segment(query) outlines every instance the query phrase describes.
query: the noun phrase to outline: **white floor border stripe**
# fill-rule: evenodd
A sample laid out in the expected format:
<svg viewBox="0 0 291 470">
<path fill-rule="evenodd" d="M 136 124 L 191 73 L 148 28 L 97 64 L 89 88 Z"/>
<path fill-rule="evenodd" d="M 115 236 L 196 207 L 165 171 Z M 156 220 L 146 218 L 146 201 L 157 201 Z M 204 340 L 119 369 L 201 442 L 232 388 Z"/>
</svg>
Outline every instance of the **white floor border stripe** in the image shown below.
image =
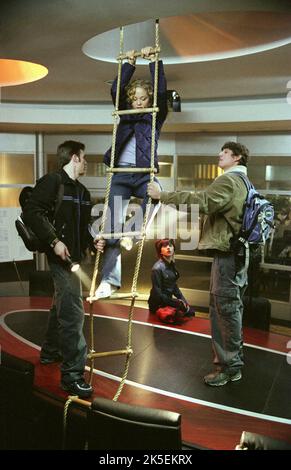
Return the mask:
<svg viewBox="0 0 291 470">
<path fill-rule="evenodd" d="M 41 347 L 35 345 L 27 340 L 18 335 L 6 325 L 4 320 L 7 315 L 14 313 L 26 311 L 44 311 L 48 312 L 48 309 L 40 309 L 32 309 L 12 310 L 7 312 L 0 317 L 0 325 L 8 332 L 13 336 L 17 337 L 21 341 L 38 349 Z M 207 338 L 211 338 L 211 335 L 190 331 L 181 329 L 177 329 L 164 325 L 160 325 L 148 322 L 133 320 L 133 324 L 139 324 L 145 326 L 150 326 L 154 328 L 166 329 L 167 330 L 174 331 L 178 333 L 191 334 L 189 335 L 199 336 Z M 290 353 L 284 352 L 273 349 L 267 348 L 249 343 L 243 342 L 244 346 L 277 354 L 286 356 Z M 92 316 L 106 319 L 110 319 L 119 321 L 128 322 L 128 319 L 105 315 L 95 314 Z M 90 315 L 89 313 L 85 313 L 86 317 Z"/>
<path fill-rule="evenodd" d="M 190 397 L 166 391 L 153 387 L 141 384 L 128 380 L 124 381 L 128 385 L 148 391 L 172 398 L 189 402 L 225 411 L 252 417 L 260 419 L 265 420 L 291 425 L 291 420 L 284 418 L 276 417 L 269 415 L 262 414 L 241 409 L 237 408 L 230 407 L 202 400 L 197 399 Z M 94 374 L 102 376 L 109 379 L 119 382 L 121 381 L 121 378 L 117 376 L 95 369 L 93 369 Z M 86 367 L 87 371 L 91 368 Z"/>
<path fill-rule="evenodd" d="M 41 347 L 37 345 L 22 337 L 12 330 L 6 325 L 5 320 L 6 316 L 7 316 L 14 313 L 28 311 L 48 311 L 48 309 L 23 309 L 19 310 L 14 310 L 7 312 L 4 314 L 0 316 L 0 326 L 12 336 L 16 338 L 22 342 L 22 343 L 26 344 L 31 347 L 38 350 L 41 350 Z"/>
</svg>

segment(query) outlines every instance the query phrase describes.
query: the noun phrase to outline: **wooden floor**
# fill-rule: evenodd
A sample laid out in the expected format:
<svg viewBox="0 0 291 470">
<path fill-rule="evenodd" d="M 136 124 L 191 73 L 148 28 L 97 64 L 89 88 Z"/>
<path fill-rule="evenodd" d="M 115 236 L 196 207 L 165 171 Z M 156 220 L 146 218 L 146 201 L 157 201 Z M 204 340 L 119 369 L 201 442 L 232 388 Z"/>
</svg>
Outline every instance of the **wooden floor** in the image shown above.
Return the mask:
<svg viewBox="0 0 291 470">
<path fill-rule="evenodd" d="M 289 370 L 290 366 L 287 362 L 289 336 L 245 328 L 244 337 L 247 361 L 242 381 L 215 389 L 205 386 L 202 381 L 203 375 L 212 369 L 211 361 L 209 321 L 205 318 L 195 317 L 182 326 L 169 327 L 162 325 L 143 308 L 136 307 L 134 318 L 134 335 L 142 335 L 134 337 L 135 356 L 132 361 L 127 381 L 119 400 L 138 405 L 175 411 L 182 415 L 182 440 L 211 449 L 233 449 L 240 439 L 242 431 L 250 431 L 291 442 L 291 412 L 290 397 L 291 387 Z M 44 334 L 46 317 L 50 304 L 50 298 L 5 298 L 1 297 L 0 340 L 3 350 L 32 362 L 35 366 L 35 388 L 66 398 L 66 394 L 59 387 L 60 375 L 58 365 L 42 366 L 39 362 L 39 346 Z M 115 339 L 120 337 L 122 342 L 125 329 L 128 307 L 107 301 L 94 303 L 95 320 L 99 346 L 108 350 L 115 347 Z M 118 386 L 122 369 L 121 358 L 116 361 L 96 361 L 96 367 L 93 383 L 95 396 L 113 398 Z M 85 302 L 85 311 L 89 313 L 89 306 Z M 24 323 L 29 331 L 23 333 Z M 263 363 L 265 357 L 269 358 L 268 363 Z"/>
</svg>

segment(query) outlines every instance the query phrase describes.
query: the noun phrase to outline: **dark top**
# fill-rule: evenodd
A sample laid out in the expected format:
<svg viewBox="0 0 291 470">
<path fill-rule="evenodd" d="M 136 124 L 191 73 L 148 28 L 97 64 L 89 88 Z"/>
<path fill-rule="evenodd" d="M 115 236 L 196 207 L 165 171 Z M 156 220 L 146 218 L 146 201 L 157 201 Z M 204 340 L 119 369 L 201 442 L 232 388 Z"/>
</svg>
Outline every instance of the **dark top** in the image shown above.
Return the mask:
<svg viewBox="0 0 291 470">
<path fill-rule="evenodd" d="M 65 171 L 61 169 L 61 181 L 57 173 L 47 174 L 39 179 L 30 197 L 24 206 L 23 215 L 24 222 L 30 227 L 40 240 L 48 245 L 46 252 L 49 259 L 53 261 L 62 262 L 60 257 L 56 256 L 52 249 L 49 245 L 55 238 L 59 238 L 67 247 L 73 261 L 80 261 L 82 258 L 87 247 L 92 240 L 88 230 L 91 214 L 91 204 L 90 193 L 79 181 L 71 179 Z M 53 221 L 55 203 L 61 182 L 64 185 L 63 199 Z"/>
<path fill-rule="evenodd" d="M 186 302 L 186 300 L 177 285 L 177 279 L 179 278 L 179 274 L 175 266 L 174 261 L 169 263 L 160 258 L 154 265 L 152 269 L 151 280 L 152 278 L 152 288 L 150 292 L 150 296 L 148 300 L 150 312 L 154 312 L 160 307 L 167 306 L 171 306 L 176 307 L 177 303 L 173 297 L 177 299 L 181 299 Z"/>
<path fill-rule="evenodd" d="M 143 114 L 121 115 L 119 124 L 117 129 L 114 166 L 118 165 L 118 160 L 126 144 L 133 135 L 135 135 L 136 141 L 136 167 L 146 168 L 150 166 L 151 151 L 152 113 Z M 157 113 L 155 135 L 155 166 L 158 170 L 157 146 L 161 128 L 166 118 L 168 110 L 167 105 L 167 86 L 162 61 L 158 61 L 158 84 L 157 105 L 160 111 Z M 127 100 L 125 87 L 128 85 L 136 67 L 126 62 L 122 66 L 120 91 L 119 110 L 132 109 Z M 112 100 L 114 104 L 117 90 L 117 79 L 115 79 L 111 89 Z M 104 163 L 110 167 L 111 148 L 104 154 Z M 149 65 L 152 81 L 154 85 L 154 78 L 155 62 L 151 62 Z"/>
</svg>

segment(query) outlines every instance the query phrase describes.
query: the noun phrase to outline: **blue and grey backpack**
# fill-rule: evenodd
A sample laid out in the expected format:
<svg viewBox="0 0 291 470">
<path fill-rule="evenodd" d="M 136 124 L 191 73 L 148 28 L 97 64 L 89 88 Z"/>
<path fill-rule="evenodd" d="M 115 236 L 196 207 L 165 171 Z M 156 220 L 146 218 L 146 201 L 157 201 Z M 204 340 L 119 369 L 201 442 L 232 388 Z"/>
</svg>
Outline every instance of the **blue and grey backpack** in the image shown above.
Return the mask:
<svg viewBox="0 0 291 470">
<path fill-rule="evenodd" d="M 248 192 L 244 206 L 244 211 L 241 229 L 236 237 L 238 241 L 244 245 L 248 244 L 250 245 L 264 245 L 270 236 L 274 226 L 274 207 L 265 197 L 258 192 L 245 174 L 240 172 L 235 172 L 244 182 Z"/>
</svg>

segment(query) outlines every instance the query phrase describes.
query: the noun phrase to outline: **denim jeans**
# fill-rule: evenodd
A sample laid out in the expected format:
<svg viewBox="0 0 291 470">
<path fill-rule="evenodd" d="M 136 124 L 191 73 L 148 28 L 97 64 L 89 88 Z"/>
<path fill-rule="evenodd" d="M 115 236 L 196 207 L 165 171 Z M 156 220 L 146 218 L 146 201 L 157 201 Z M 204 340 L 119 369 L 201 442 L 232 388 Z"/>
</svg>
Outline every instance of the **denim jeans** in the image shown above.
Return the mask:
<svg viewBox="0 0 291 470">
<path fill-rule="evenodd" d="M 242 324 L 243 306 L 242 297 L 247 285 L 247 269 L 244 263 L 244 258 L 240 262 L 235 255 L 231 253 L 217 253 L 214 256 L 211 272 L 210 289 L 210 305 L 209 309 L 211 326 L 212 340 L 212 344 L 214 355 L 214 363 L 222 370 L 232 374 L 239 370 L 243 365 L 243 353 L 242 346 L 243 342 L 242 333 Z"/>
<path fill-rule="evenodd" d="M 87 347 L 83 332 L 84 314 L 81 283 L 78 276 L 59 264 L 48 261 L 53 279 L 55 289 L 54 302 L 50 312 L 45 340 L 42 346 L 42 354 L 52 355 L 58 351 L 62 354 L 63 360 L 61 367 L 61 378 L 62 382 L 69 383 L 82 378 L 84 373 L 87 355 Z"/>
<path fill-rule="evenodd" d="M 118 232 L 137 231 L 141 230 L 144 215 L 148 199 L 147 192 L 147 186 L 150 180 L 150 175 L 142 173 L 115 173 L 112 178 L 111 189 L 109 199 L 109 207 L 111 219 L 107 221 L 107 228 L 111 233 Z M 103 257 L 102 280 L 108 282 L 117 287 L 121 287 L 121 256 L 119 240 L 115 239 L 107 240 L 105 252 Z M 140 217 L 136 217 L 134 227 L 127 228 L 129 223 L 124 224 L 129 203 L 132 196 L 142 199 Z M 154 177 L 154 181 L 159 184 L 158 180 Z"/>
</svg>

